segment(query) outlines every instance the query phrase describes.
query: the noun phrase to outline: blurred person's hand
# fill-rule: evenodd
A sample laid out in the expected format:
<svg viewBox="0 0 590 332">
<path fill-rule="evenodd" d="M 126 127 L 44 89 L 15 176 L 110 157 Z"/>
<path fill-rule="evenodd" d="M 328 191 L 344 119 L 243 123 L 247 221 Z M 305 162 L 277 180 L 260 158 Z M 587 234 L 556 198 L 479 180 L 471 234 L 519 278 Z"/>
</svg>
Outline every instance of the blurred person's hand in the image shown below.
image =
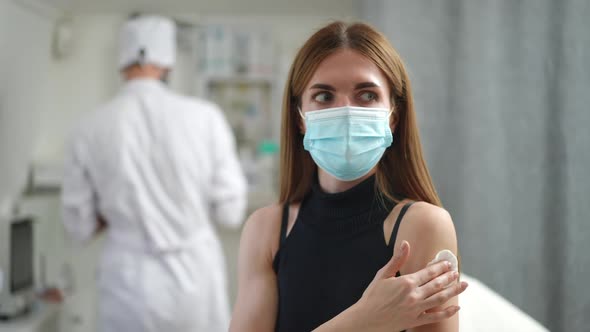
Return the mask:
<svg viewBox="0 0 590 332">
<path fill-rule="evenodd" d="M 43 291 L 39 294 L 39 298 L 46 302 L 51 303 L 61 303 L 64 301 L 64 297 L 63 293 L 59 288 L 53 287 L 49 287 Z"/>
</svg>

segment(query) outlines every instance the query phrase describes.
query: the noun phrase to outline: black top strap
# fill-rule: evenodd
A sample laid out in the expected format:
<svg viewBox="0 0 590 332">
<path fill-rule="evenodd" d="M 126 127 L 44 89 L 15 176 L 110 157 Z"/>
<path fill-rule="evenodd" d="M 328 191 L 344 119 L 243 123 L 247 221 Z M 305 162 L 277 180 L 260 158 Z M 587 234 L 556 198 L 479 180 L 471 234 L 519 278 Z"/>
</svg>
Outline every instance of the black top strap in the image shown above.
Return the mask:
<svg viewBox="0 0 590 332">
<path fill-rule="evenodd" d="M 411 201 L 413 202 L 406 203 L 402 208 L 398 216 L 389 239 L 388 248 L 393 249 L 394 247 L 398 231 L 403 217 L 411 205 L 415 203 L 415 202 Z"/>
<path fill-rule="evenodd" d="M 280 241 L 279 245 L 281 248 L 286 238 L 287 229 L 288 225 L 289 213 L 289 204 L 285 203 L 283 207 L 282 219 L 281 224 L 280 237 Z"/>
</svg>

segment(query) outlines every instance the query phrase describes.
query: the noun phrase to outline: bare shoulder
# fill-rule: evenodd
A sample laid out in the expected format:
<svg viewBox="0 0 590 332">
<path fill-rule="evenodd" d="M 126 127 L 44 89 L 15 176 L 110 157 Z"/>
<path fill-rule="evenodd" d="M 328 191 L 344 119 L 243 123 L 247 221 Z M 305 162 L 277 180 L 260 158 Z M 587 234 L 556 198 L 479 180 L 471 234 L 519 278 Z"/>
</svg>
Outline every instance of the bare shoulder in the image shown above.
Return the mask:
<svg viewBox="0 0 590 332">
<path fill-rule="evenodd" d="M 272 262 L 274 255 L 278 248 L 281 223 L 280 221 L 282 209 L 280 204 L 272 204 L 256 210 L 250 215 L 246 221 L 242 232 L 241 241 L 241 246 L 250 248 L 260 254 L 262 254 Z"/>
<path fill-rule="evenodd" d="M 425 232 L 429 233 L 442 231 L 446 233 L 446 232 L 450 231 L 454 232 L 454 225 L 450 214 L 444 208 L 425 202 L 420 201 L 413 204 L 406 214 L 404 224 L 410 227 L 415 231 L 420 233 Z"/>
<path fill-rule="evenodd" d="M 440 250 L 447 249 L 451 251 L 456 255 L 458 250 L 456 231 L 451 216 L 445 209 L 425 202 L 416 202 L 408 210 L 401 223 L 398 235 L 399 240 L 395 242 L 397 246 L 401 245 L 402 240 L 406 240 L 410 243 L 411 251 L 410 257 L 407 265 L 401 273 L 409 273 L 414 272 L 426 266 Z"/>
<path fill-rule="evenodd" d="M 282 209 L 281 205 L 276 203 L 258 209 L 253 212 L 248 218 L 246 222 L 245 227 L 256 228 L 258 232 L 263 233 L 276 229 L 276 230 L 280 229 L 280 220 Z"/>
</svg>

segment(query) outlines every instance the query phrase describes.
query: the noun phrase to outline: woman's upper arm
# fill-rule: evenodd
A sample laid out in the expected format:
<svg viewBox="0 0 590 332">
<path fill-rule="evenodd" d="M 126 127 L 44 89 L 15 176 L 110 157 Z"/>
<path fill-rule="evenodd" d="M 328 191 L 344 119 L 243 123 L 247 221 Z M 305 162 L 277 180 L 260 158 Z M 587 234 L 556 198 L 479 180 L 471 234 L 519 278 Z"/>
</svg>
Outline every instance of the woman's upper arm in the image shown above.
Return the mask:
<svg viewBox="0 0 590 332">
<path fill-rule="evenodd" d="M 274 331 L 278 304 L 278 295 L 276 281 L 276 275 L 271 264 L 278 246 L 278 240 L 280 228 L 280 206 L 271 206 L 260 209 L 253 213 L 247 221 L 242 232 L 238 257 L 238 293 L 230 328 L 231 332 L 244 331 Z"/>
<path fill-rule="evenodd" d="M 456 234 L 452 219 L 447 211 L 439 207 L 423 202 L 417 202 L 409 209 L 400 226 L 398 238 L 396 241 L 396 247 L 401 245 L 402 240 L 407 240 L 411 246 L 411 251 L 409 259 L 400 272 L 404 275 L 412 273 L 424 268 L 431 262 L 440 250 L 447 249 L 451 251 L 457 256 L 458 247 Z M 411 332 L 454 332 L 458 331 L 458 314 L 452 317 L 439 323 L 421 326 L 412 329 Z M 458 304 L 458 299 L 455 297 L 440 307 L 433 309 L 435 310 Z"/>
</svg>

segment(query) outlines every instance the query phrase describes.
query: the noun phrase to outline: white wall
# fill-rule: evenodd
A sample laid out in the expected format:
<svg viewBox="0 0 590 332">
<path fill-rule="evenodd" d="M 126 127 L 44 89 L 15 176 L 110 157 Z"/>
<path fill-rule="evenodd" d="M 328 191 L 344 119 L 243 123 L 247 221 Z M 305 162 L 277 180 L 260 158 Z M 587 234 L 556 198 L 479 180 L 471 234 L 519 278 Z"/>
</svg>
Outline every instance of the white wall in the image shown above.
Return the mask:
<svg viewBox="0 0 590 332">
<path fill-rule="evenodd" d="M 43 124 L 40 128 L 39 138 L 34 147 L 34 155 L 37 160 L 53 162 L 61 160 L 63 155 L 63 143 L 74 121 L 84 112 L 90 111 L 105 101 L 115 93 L 119 84 L 119 78 L 115 63 L 115 35 L 122 19 L 122 15 L 72 17 L 73 45 L 71 53 L 61 58 L 52 58 L 48 66 L 48 73 L 52 83 L 50 88 L 51 100 L 48 106 L 48 111 L 42 114 L 41 119 Z"/>
<path fill-rule="evenodd" d="M 347 16 L 354 12 L 359 2 L 358 0 L 300 0 L 296 1 L 290 0 L 218 0 L 214 1 L 176 0 L 159 1 L 141 0 L 103 0 L 99 1 L 93 0 L 41 0 L 55 3 L 79 13 L 91 14 L 102 13 L 115 13 L 137 11 L 169 13 L 173 14 L 186 13 L 193 13 L 203 17 L 214 15 L 249 15 L 262 15 L 266 16 L 283 15 L 292 15 L 300 17 L 322 15 L 332 15 L 338 17 Z"/>
<path fill-rule="evenodd" d="M 51 33 L 53 19 L 40 11 L 32 11 L 18 5 L 10 0 L 0 0 L 0 206 L 6 198 L 13 198 L 22 191 L 27 173 L 26 168 L 31 156 L 33 147 L 38 138 L 38 130 L 41 125 L 40 118 L 48 109 L 50 79 L 49 72 Z"/>
</svg>

